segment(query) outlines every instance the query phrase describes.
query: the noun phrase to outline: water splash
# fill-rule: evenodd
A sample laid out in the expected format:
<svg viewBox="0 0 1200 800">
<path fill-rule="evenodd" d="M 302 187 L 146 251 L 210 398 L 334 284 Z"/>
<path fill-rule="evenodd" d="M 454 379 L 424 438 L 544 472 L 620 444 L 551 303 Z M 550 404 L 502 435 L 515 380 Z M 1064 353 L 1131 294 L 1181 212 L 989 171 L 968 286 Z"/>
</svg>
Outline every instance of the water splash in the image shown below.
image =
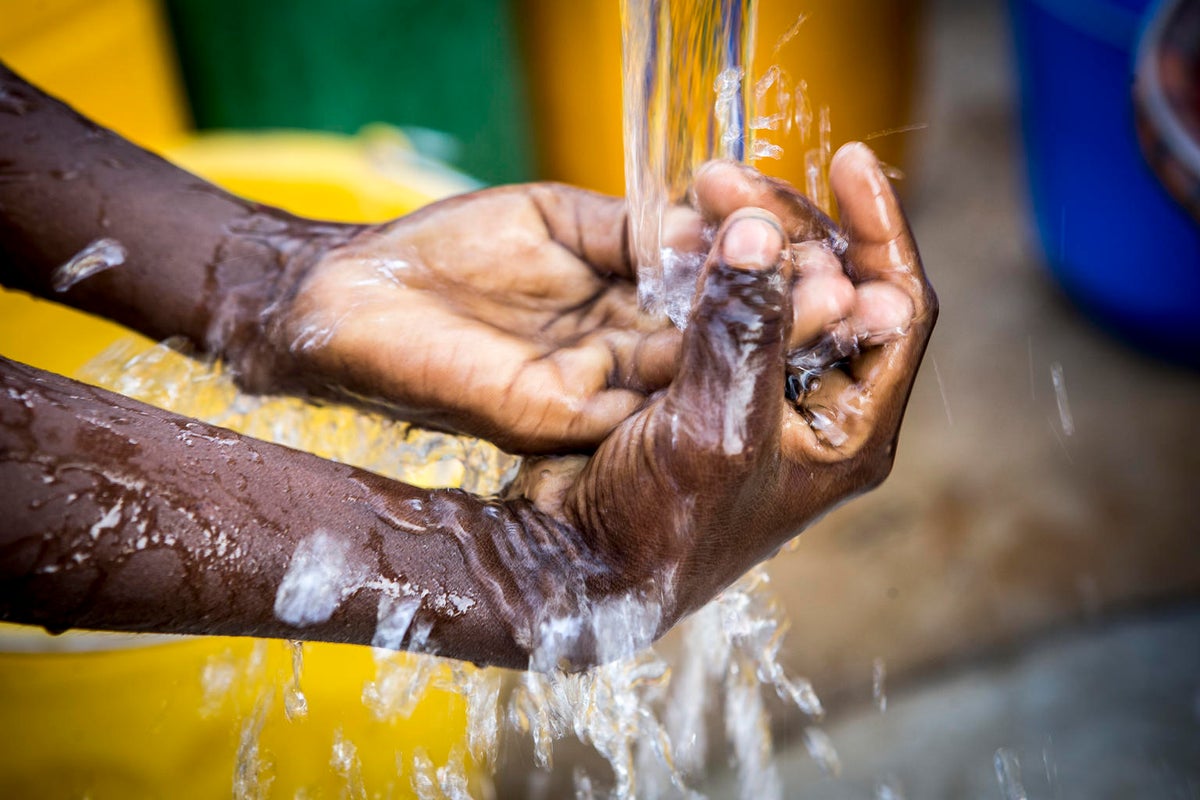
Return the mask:
<svg viewBox="0 0 1200 800">
<path fill-rule="evenodd" d="M 1057 762 L 1053 754 L 1053 745 L 1052 738 L 1048 736 L 1046 744 L 1042 750 L 1042 759 L 1048 786 L 1054 798 L 1060 797 L 1060 792 L 1058 780 L 1058 769 Z"/>
<path fill-rule="evenodd" d="M 1075 434 L 1075 426 L 1067 396 L 1062 364 L 1054 361 L 1050 368 L 1052 384 L 1054 389 L 1063 434 L 1069 437 Z"/>
<path fill-rule="evenodd" d="M 442 800 L 440 788 L 438 784 L 436 767 L 423 748 L 418 747 L 414 750 L 412 758 L 411 783 L 412 788 L 419 800 Z"/>
<path fill-rule="evenodd" d="M 997 780 L 1005 800 L 1028 800 L 1028 796 L 1022 784 L 1019 760 L 1015 753 L 1006 748 L 999 748 L 994 755 L 994 767 Z"/>
<path fill-rule="evenodd" d="M 886 712 L 888 703 L 885 684 L 886 678 L 886 662 L 881 658 L 874 658 L 872 666 L 872 693 L 873 701 L 877 709 L 881 713 Z"/>
<path fill-rule="evenodd" d="M 831 740 L 825 732 L 818 727 L 811 726 L 804 729 L 803 740 L 806 748 L 810 756 L 826 776 L 838 776 L 841 772 L 841 765 L 840 758 Z"/>
<path fill-rule="evenodd" d="M 273 698 L 273 692 L 268 690 L 263 693 L 250 716 L 245 719 L 240 730 L 232 789 L 234 797 L 240 800 L 259 800 L 268 796 L 271 781 L 270 766 L 261 756 L 259 744 L 267 713 Z"/>
<path fill-rule="evenodd" d="M 341 729 L 335 730 L 330 763 L 334 771 L 344 782 L 342 797 L 351 800 L 365 800 L 368 796 L 363 779 L 361 761 L 358 755 L 357 749 L 353 743 L 346 739 Z"/>
<path fill-rule="evenodd" d="M 946 416 L 948 425 L 953 428 L 954 420 L 945 385 L 936 358 L 931 355 L 930 359 L 938 386 Z"/>
<path fill-rule="evenodd" d="M 808 14 L 801 13 L 790 28 L 778 39 L 773 49 L 771 60 L 777 61 L 782 51 L 799 33 L 803 25 L 808 19 Z"/>
<path fill-rule="evenodd" d="M 902 785 L 896 776 L 889 776 L 876 782 L 874 789 L 874 800 L 906 800 Z"/>
<path fill-rule="evenodd" d="M 323 530 L 318 530 L 298 544 L 291 558 L 277 591 L 274 607 L 276 617 L 289 624 L 302 627 L 328 621 L 343 600 L 359 583 L 353 567 L 348 560 L 350 545 L 345 539 Z"/>
<path fill-rule="evenodd" d="M 469 788 L 466 767 L 465 754 L 461 748 L 455 747 L 450 752 L 446 764 L 436 770 L 436 776 L 439 789 L 447 800 L 473 800 Z"/>
<path fill-rule="evenodd" d="M 864 137 L 862 141 L 869 141 L 894 135 L 928 129 L 930 123 L 914 123 L 907 125 L 893 127 L 871 133 Z"/>
<path fill-rule="evenodd" d="M 101 238 L 90 243 L 65 263 L 56 269 L 51 278 L 52 289 L 60 293 L 65 292 L 78 283 L 101 272 L 124 263 L 128 256 L 126 249 L 119 241 L 109 238 Z"/>
<path fill-rule="evenodd" d="M 288 640 L 288 644 L 291 655 L 291 678 L 284 689 L 284 703 L 285 713 L 289 722 L 306 717 L 308 712 L 308 704 L 307 699 L 300 686 L 300 681 L 303 670 L 303 641 Z"/>
<path fill-rule="evenodd" d="M 829 186 L 829 168 L 832 158 L 832 131 L 829 106 L 822 104 L 817 117 L 818 132 L 816 145 L 805 152 L 805 188 L 807 196 L 821 209 L 827 213 L 832 213 L 833 209 L 832 195 Z"/>
</svg>

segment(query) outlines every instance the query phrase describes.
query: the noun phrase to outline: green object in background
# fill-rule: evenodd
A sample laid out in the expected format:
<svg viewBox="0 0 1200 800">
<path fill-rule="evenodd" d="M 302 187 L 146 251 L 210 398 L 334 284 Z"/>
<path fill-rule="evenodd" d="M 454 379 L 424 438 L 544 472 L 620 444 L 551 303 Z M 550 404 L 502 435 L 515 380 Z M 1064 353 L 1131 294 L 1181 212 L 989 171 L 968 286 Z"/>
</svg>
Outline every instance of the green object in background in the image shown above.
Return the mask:
<svg viewBox="0 0 1200 800">
<path fill-rule="evenodd" d="M 198 128 L 296 128 L 352 133 L 373 122 L 446 132 L 459 146 L 431 154 L 484 181 L 498 183 L 527 180 L 532 177 L 528 107 L 510 4 L 504 0 L 261 0 L 165 0 L 194 116 Z M 420 149 L 423 137 L 413 137 Z"/>
</svg>

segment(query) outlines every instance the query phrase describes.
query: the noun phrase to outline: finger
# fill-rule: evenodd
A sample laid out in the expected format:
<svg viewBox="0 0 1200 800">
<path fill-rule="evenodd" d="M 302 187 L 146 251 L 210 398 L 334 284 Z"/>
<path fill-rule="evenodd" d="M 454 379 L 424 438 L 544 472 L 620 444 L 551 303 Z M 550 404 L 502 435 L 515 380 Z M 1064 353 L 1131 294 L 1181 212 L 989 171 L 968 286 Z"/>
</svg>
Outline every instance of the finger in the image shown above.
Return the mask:
<svg viewBox="0 0 1200 800">
<path fill-rule="evenodd" d="M 914 295 L 920 295 L 925 280 L 922 266 L 907 220 L 896 195 L 873 152 L 863 143 L 850 143 L 840 148 L 833 158 L 830 167 L 830 184 L 840 209 L 843 227 L 849 243 L 845 256 L 853 271 L 852 277 L 858 281 L 889 279 L 906 288 Z"/>
<path fill-rule="evenodd" d="M 913 300 L 902 289 L 886 281 L 870 281 L 856 286 L 849 323 L 860 346 L 865 347 L 880 345 L 897 339 L 905 333 L 912 322 L 914 315 Z"/>
<path fill-rule="evenodd" d="M 885 343 L 867 348 L 851 364 L 852 373 L 857 382 L 856 391 L 843 394 L 838 403 L 857 405 L 861 402 L 870 424 L 851 446 L 870 449 L 897 436 L 904 408 L 936 316 L 938 301 L 926 280 L 917 249 L 898 199 L 872 151 L 860 142 L 842 146 L 831 163 L 830 182 L 841 212 L 849 243 L 846 258 L 854 275 L 860 282 L 855 322 L 869 338 L 878 337 Z"/>
<path fill-rule="evenodd" d="M 678 372 L 682 345 L 682 333 L 676 329 L 671 328 L 640 337 L 625 368 L 627 374 L 632 378 L 623 385 L 629 388 L 635 388 L 648 392 L 656 391 L 668 385 Z"/>
<path fill-rule="evenodd" d="M 644 332 L 632 329 L 606 329 L 589 335 L 570 348 L 564 348 L 557 357 L 584 352 L 592 352 L 594 358 L 603 357 L 607 362 L 607 387 L 629 389 L 648 394 L 664 387 L 672 380 L 678 370 L 682 336 L 679 330 L 671 326 L 656 331 Z"/>
<path fill-rule="evenodd" d="M 632 260 L 629 242 L 626 205 L 623 199 L 560 184 L 533 184 L 528 187 L 528 197 L 542 217 L 549 237 L 595 270 L 600 275 L 634 279 L 636 272 Z"/>
<path fill-rule="evenodd" d="M 791 319 L 789 282 L 790 264 L 782 257 L 787 240 L 776 218 L 761 209 L 747 209 L 736 212 L 722 227 L 705 269 L 682 345 L 680 371 L 668 395 L 673 422 L 673 435 L 690 442 L 694 447 L 682 449 L 689 453 L 702 452 L 725 460 L 734 455 L 748 459 L 776 434 L 783 391 L 783 356 Z"/>
<path fill-rule="evenodd" d="M 786 182 L 767 176 L 748 166 L 731 161 L 713 161 L 705 164 L 696 172 L 695 189 L 697 204 L 705 218 L 714 223 L 719 223 L 740 208 L 755 207 L 767 210 L 779 219 L 791 241 L 819 240 L 824 241 L 838 241 L 842 237 L 835 223 L 800 192 Z"/>
<path fill-rule="evenodd" d="M 792 292 L 793 322 L 788 345 L 789 352 L 814 341 L 830 328 L 850 315 L 855 307 L 857 296 L 853 285 L 843 271 L 841 262 L 826 245 L 815 242 L 804 242 L 791 247 L 795 275 Z"/>
</svg>

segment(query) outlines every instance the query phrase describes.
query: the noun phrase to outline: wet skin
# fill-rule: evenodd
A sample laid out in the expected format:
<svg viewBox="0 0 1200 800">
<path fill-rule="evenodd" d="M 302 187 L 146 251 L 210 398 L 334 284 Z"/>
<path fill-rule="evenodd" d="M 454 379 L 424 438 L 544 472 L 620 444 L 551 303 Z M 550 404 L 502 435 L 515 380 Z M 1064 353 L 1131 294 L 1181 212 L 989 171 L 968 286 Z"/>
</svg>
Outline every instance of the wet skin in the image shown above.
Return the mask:
<svg viewBox="0 0 1200 800">
<path fill-rule="evenodd" d="M 555 643 L 551 661 L 576 667 L 613 654 L 587 635 L 588 620 L 609 602 L 626 598 L 655 612 L 648 638 L 662 633 L 839 502 L 879 483 L 890 469 L 903 410 L 936 314 L 936 302 L 895 195 L 868 148 L 850 144 L 835 156 L 830 175 L 845 229 L 839 230 L 792 188 L 737 165 L 715 162 L 696 176 L 696 207 L 672 218 L 673 244 L 706 248 L 705 224 L 717 230 L 685 332 L 639 315 L 622 201 L 558 185 L 503 187 L 445 201 L 384 226 L 318 224 L 235 199 L 81 119 L 0 68 L 0 98 L 22 113 L 0 110 L 0 276 L 4 283 L 103 314 L 157 337 L 180 334 L 231 364 L 247 388 L 345 397 L 425 424 L 489 438 L 510 451 L 535 454 L 503 499 L 423 490 L 198 423 L 11 362 L 0 361 L 0 506 L 9 521 L 0 532 L 0 617 L 60 629 L 77 626 L 371 642 L 382 596 L 412 591 L 423 597 L 419 617 L 433 625 L 429 646 L 446 656 L 524 668 L 558 618 L 580 618 L 583 633 Z M 276 595 L 296 551 L 317 534 L 344 544 L 344 572 L 355 575 L 329 619 L 297 626 L 276 614 Z M 101 236 L 122 241 L 128 261 L 55 294 L 54 269 Z M 800 350 L 842 358 L 791 399 L 785 390 L 788 358 Z"/>
</svg>

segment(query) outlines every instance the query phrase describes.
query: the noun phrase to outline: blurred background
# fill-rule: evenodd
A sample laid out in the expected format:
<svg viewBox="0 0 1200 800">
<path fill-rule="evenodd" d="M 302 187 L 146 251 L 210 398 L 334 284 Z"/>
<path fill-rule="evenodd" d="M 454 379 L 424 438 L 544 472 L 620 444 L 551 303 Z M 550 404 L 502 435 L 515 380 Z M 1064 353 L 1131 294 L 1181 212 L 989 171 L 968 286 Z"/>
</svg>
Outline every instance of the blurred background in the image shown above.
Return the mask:
<svg viewBox="0 0 1200 800">
<path fill-rule="evenodd" d="M 894 472 L 883 488 L 830 514 L 769 564 L 772 583 L 792 622 L 783 664 L 813 681 L 829 712 L 823 727 L 841 756 L 841 776 L 822 775 L 800 744 L 809 720 L 781 705 L 772 713 L 786 795 L 821 798 L 1200 798 L 1200 422 L 1200 230 L 1195 219 L 1200 107 L 1196 2 L 1002 0 L 761 0 L 754 74 L 777 62 L 830 114 L 833 144 L 866 138 L 892 167 L 943 311 L 910 405 Z M 242 194 L 329 219 L 383 219 L 480 184 L 548 178 L 621 193 L 620 24 L 616 0 L 233 2 L 229 0 L 0 0 L 0 56 L 16 70 L 131 138 Z M 95 788 L 106 763 L 119 763 L 129 787 L 154 744 L 105 741 L 105 719 L 137 704 L 128 693 L 91 707 L 113 682 L 146 681 L 151 729 L 179 746 L 158 752 L 163 774 L 217 773 L 216 787 L 231 774 L 243 706 L 195 721 L 193 676 L 234 645 L 221 642 L 170 657 L 123 654 L 125 666 L 84 686 L 98 662 L 12 651 L 0 656 L 0 692 L 9 728 L 33 731 L 3 766 L 11 787 L 21 758 L 62 774 L 85 740 L 88 761 L 70 786 Z M 70 375 L 123 332 L 6 292 L 0 296 L 0 351 Z M 512 754 L 496 779 L 499 796 L 562 796 L 559 778 L 535 775 L 521 753 Z M 432 700 L 414 736 L 442 754 L 463 732 L 462 708 Z M 804 186 L 802 149 L 782 140 L 783 157 L 756 165 Z M 705 792 L 716 798 L 738 794 L 718 748 Z M 324 672 L 346 677 L 356 656 L 332 654 Z M 371 731 L 348 729 L 367 759 Z M 355 680 L 345 678 L 345 704 L 358 703 Z M 51 696 L 61 711 L 33 723 Z"/>
</svg>

